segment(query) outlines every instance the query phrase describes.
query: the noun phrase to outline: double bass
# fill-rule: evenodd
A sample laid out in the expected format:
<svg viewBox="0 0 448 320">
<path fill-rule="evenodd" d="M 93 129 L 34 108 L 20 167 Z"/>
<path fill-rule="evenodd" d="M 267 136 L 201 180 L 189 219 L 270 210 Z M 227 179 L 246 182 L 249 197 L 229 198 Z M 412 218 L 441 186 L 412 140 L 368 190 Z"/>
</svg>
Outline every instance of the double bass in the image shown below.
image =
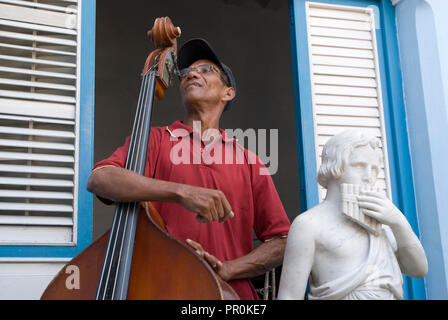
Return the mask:
<svg viewBox="0 0 448 320">
<path fill-rule="evenodd" d="M 80 300 L 173 299 L 210 299 L 214 300 L 227 299 L 240 299 L 234 290 L 214 272 L 207 262 L 188 246 L 169 234 L 160 215 L 150 202 L 116 203 L 113 221 L 109 230 L 64 266 L 50 283 L 40 299 Z M 125 168 L 144 175 L 154 97 L 162 100 L 165 91 L 173 81 L 177 67 L 177 39 L 181 33 L 180 28 L 174 26 L 168 17 L 156 18 L 153 28 L 148 33 L 148 37 L 154 42 L 156 49 L 149 54 L 143 68 L 141 86 L 126 164 Z M 79 283 L 75 286 L 70 284 L 72 272 L 77 272 Z"/>
</svg>

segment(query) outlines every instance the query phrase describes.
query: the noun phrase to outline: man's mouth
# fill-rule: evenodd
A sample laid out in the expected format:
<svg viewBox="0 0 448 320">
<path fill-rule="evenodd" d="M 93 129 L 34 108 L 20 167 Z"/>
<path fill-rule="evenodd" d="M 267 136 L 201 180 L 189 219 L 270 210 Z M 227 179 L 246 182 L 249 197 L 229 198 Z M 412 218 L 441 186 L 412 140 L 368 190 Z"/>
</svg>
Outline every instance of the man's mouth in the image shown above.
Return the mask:
<svg viewBox="0 0 448 320">
<path fill-rule="evenodd" d="M 197 82 L 189 82 L 185 85 L 185 89 L 186 89 L 192 86 L 201 87 L 203 86 L 199 83 Z"/>
</svg>

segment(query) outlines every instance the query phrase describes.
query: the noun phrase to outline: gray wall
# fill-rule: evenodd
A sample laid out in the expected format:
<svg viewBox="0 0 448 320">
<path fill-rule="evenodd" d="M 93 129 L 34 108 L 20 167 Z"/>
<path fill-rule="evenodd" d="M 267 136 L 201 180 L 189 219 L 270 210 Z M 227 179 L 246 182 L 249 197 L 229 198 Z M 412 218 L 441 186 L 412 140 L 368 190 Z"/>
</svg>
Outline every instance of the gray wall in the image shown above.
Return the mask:
<svg viewBox="0 0 448 320">
<path fill-rule="evenodd" d="M 237 81 L 238 96 L 230 110 L 224 113 L 220 124 L 222 128 L 261 129 L 279 129 L 279 168 L 273 179 L 285 208 L 291 220 L 299 213 L 300 206 L 293 93 L 289 36 L 289 20 L 287 0 L 249 0 L 244 1 L 224 0 L 205 0 L 183 1 L 175 0 L 153 1 L 139 1 L 108 0 L 97 2 L 95 121 L 95 162 L 108 156 L 123 143 L 126 136 L 130 135 L 140 86 L 140 73 L 147 56 L 155 47 L 146 39 L 146 31 L 152 28 L 155 17 L 169 16 L 176 26 L 181 26 L 182 34 L 179 45 L 194 37 L 203 37 L 212 44 L 218 55 L 232 69 Z M 177 83 L 166 92 L 166 97 L 155 104 L 153 115 L 153 126 L 164 126 L 184 117 Z M 113 208 L 105 206 L 95 198 L 94 204 L 93 236 L 94 240 L 109 228 L 112 220 Z"/>
</svg>

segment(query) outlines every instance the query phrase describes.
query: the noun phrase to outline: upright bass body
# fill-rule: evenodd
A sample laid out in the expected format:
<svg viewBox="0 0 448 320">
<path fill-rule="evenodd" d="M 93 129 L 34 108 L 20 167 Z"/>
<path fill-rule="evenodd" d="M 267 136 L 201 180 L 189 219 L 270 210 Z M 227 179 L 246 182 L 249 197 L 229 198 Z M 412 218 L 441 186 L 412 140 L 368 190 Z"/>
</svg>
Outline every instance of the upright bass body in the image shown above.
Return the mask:
<svg viewBox="0 0 448 320">
<path fill-rule="evenodd" d="M 150 202 L 135 203 L 118 203 L 115 208 L 114 218 L 111 229 L 72 260 L 58 273 L 42 295 L 41 299 L 202 299 L 240 299 L 234 290 L 213 271 L 205 260 L 201 258 L 189 247 L 171 236 L 166 230 L 162 219 Z M 172 80 L 176 62 L 177 38 L 180 34 L 180 29 L 173 26 L 169 18 L 156 18 L 154 26 L 149 35 L 158 48 L 149 55 L 142 74 L 142 84 L 125 168 L 143 175 L 146 161 L 153 101 L 153 95 L 161 99 Z"/>
<path fill-rule="evenodd" d="M 232 288 L 218 276 L 214 272 L 206 262 L 197 256 L 193 250 L 167 233 L 164 227 L 163 222 L 151 203 L 142 203 L 139 214 L 128 294 L 128 299 L 165 299 L 169 300 L 184 299 L 195 299 L 230 300 L 239 298 Z M 108 231 L 68 263 L 56 276 L 42 295 L 41 299 L 46 300 L 56 299 L 67 300 L 88 300 L 95 299 L 108 239 L 109 232 Z"/>
</svg>

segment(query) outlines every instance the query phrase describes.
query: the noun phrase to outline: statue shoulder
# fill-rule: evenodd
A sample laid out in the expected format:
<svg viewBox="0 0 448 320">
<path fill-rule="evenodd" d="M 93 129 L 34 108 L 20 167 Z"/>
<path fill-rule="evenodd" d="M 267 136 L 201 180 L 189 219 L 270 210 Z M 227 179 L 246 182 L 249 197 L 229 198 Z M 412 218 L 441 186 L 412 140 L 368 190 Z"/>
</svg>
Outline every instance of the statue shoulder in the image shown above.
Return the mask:
<svg viewBox="0 0 448 320">
<path fill-rule="evenodd" d="M 322 217 L 322 210 L 321 205 L 318 205 L 298 215 L 293 221 L 290 232 L 298 232 L 307 234 L 312 235 L 320 229 Z"/>
</svg>

